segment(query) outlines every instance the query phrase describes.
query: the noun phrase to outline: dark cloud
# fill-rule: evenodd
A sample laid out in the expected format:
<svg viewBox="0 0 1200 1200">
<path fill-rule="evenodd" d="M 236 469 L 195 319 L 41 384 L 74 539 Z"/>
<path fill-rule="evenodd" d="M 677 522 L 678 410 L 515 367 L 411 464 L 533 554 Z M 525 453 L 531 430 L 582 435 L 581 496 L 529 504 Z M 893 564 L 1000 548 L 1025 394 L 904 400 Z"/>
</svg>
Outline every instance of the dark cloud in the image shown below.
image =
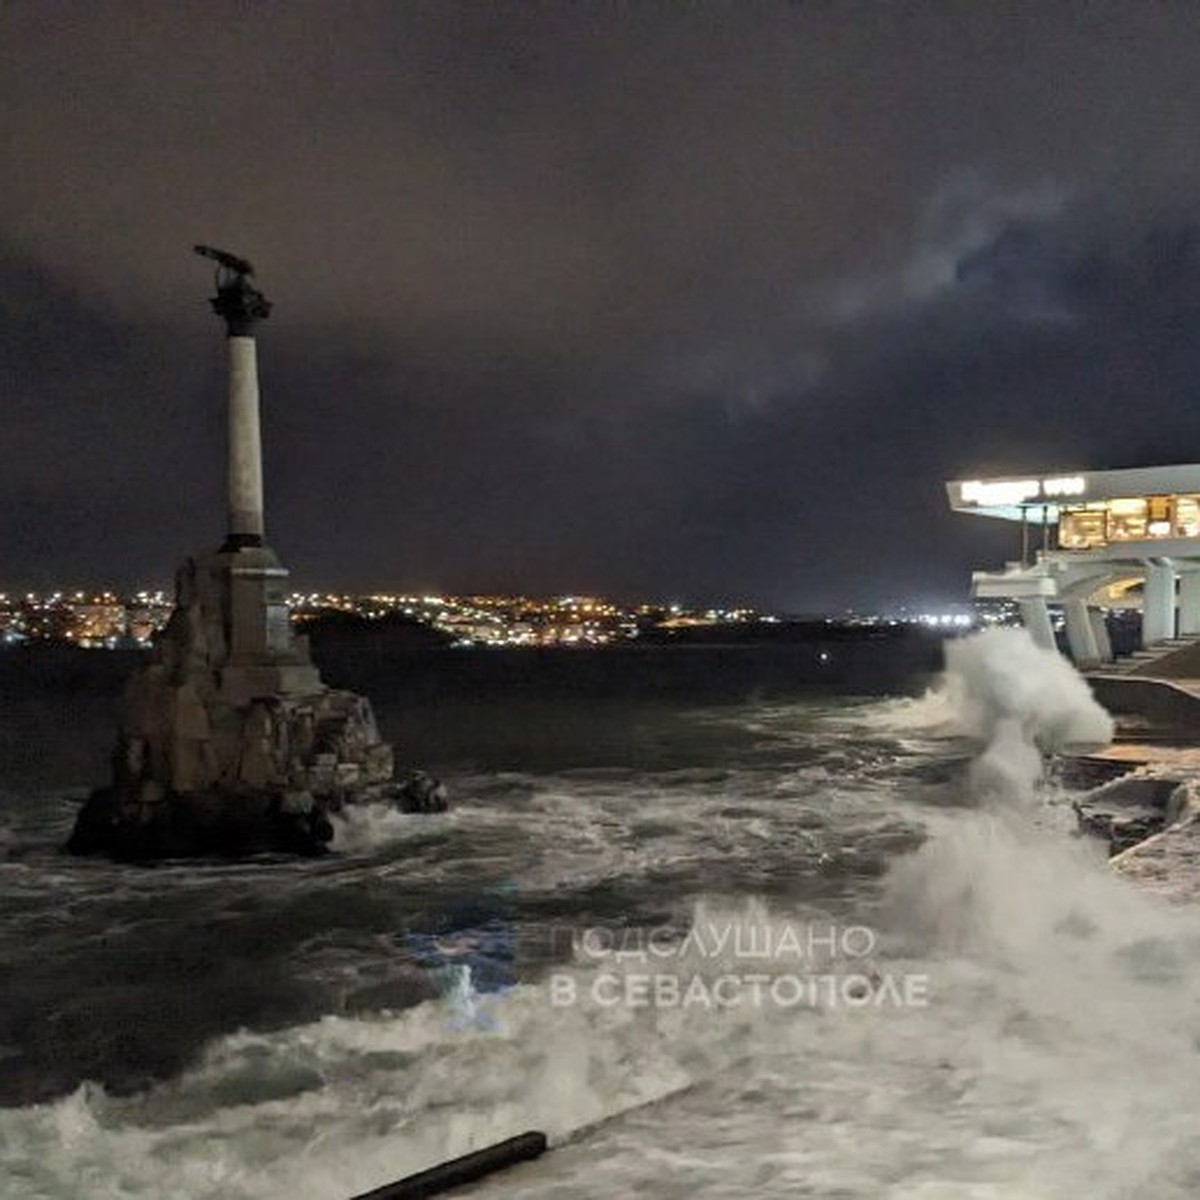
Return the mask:
<svg viewBox="0 0 1200 1200">
<path fill-rule="evenodd" d="M 800 608 L 963 593 L 973 559 L 1010 552 L 1004 532 L 948 515 L 940 482 L 976 470 L 1194 460 L 1199 443 L 1196 111 L 1200 111 L 1200 27 L 1187 4 L 872 5 L 383 4 L 6 6 L 0 31 L 10 69 L 0 77 L 0 146 L 9 167 L 1 194 L 0 501 L 8 582 L 165 576 L 182 549 L 220 537 L 221 385 L 219 333 L 203 302 L 209 277 L 187 247 L 204 240 L 250 255 L 276 305 L 262 347 L 271 536 L 302 582 L 746 596 Z"/>
</svg>

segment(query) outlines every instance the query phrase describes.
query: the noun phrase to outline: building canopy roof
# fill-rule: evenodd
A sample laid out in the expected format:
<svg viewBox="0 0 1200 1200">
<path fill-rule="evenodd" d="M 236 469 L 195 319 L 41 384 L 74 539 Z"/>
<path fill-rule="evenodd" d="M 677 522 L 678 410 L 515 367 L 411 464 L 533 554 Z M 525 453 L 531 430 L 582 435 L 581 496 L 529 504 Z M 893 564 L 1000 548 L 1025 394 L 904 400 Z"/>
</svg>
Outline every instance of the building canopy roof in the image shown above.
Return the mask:
<svg viewBox="0 0 1200 1200">
<path fill-rule="evenodd" d="M 1090 471 L 1059 471 L 1051 473 L 951 481 L 946 484 L 950 507 L 955 511 L 1014 521 L 1027 520 L 1057 522 L 1061 508 L 1115 499 L 1182 494 L 1200 495 L 1200 464 L 1176 465 Z"/>
</svg>

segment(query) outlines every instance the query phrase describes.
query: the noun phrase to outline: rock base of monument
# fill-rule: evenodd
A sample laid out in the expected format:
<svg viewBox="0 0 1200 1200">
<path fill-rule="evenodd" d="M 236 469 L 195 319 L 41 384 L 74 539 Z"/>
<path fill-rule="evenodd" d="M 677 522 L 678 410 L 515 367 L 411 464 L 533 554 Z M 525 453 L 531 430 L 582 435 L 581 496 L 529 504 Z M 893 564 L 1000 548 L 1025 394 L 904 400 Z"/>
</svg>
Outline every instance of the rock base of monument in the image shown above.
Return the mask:
<svg viewBox="0 0 1200 1200">
<path fill-rule="evenodd" d="M 74 855 L 103 855 L 120 861 L 141 862 L 184 857 L 236 858 L 264 854 L 289 854 L 315 858 L 334 848 L 335 826 L 331 816 L 346 806 L 379 803 L 413 814 L 445 812 L 448 806 L 445 786 L 424 772 L 415 771 L 403 782 L 364 787 L 349 795 L 314 798 L 311 793 L 247 789 L 232 791 L 220 789 L 165 794 L 153 804 L 142 803 L 131 792 L 113 787 L 95 789 L 81 807 L 66 849 Z"/>
<path fill-rule="evenodd" d="M 329 816 L 348 804 L 386 802 L 408 812 L 435 812 L 446 808 L 445 788 L 419 771 L 401 783 L 394 780 L 393 748 L 381 738 L 369 700 L 354 693 L 326 686 L 311 661 L 306 640 L 292 635 L 282 589 L 286 574 L 268 548 L 256 547 L 189 559 L 177 575 L 175 612 L 157 641 L 151 661 L 130 679 L 124 697 L 110 785 L 94 791 L 81 809 L 67 848 L 75 854 L 103 854 L 126 860 L 288 853 L 315 856 L 329 849 L 335 830 Z"/>
<path fill-rule="evenodd" d="M 181 857 L 240 857 L 265 853 L 284 853 L 314 856 L 325 853 L 335 833 L 326 809 L 310 798 L 298 805 L 289 795 L 268 792 L 230 793 L 216 790 L 166 795 L 152 806 L 140 805 L 111 787 L 95 790 L 81 808 L 66 849 L 77 855 L 101 854 L 129 862 Z"/>
</svg>

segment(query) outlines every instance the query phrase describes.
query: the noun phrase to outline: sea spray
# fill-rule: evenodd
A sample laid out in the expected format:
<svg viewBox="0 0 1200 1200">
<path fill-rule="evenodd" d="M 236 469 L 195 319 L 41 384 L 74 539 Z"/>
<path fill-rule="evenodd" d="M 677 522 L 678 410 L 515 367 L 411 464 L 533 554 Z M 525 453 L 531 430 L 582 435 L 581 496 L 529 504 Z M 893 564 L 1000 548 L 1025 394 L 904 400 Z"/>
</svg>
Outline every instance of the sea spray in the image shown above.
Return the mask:
<svg viewBox="0 0 1200 1200">
<path fill-rule="evenodd" d="M 1025 629 L 1001 627 L 947 642 L 944 688 L 960 731 L 990 744 L 998 738 L 1010 739 L 1017 731 L 1043 752 L 1055 752 L 1070 747 L 1107 745 L 1114 733 L 1113 720 L 1097 702 L 1084 679 L 1062 655 L 1037 645 Z"/>
<path fill-rule="evenodd" d="M 1109 740 L 1113 725 L 1065 659 L 1037 647 L 1022 630 L 994 630 L 950 644 L 939 702 L 954 714 L 958 730 L 984 744 L 965 780 L 973 806 L 935 823 L 923 848 L 893 866 L 886 882 L 885 920 L 903 934 L 907 950 L 930 960 L 934 994 L 944 997 L 972 977 L 979 1017 L 959 1049 L 981 1089 L 987 1079 L 1025 1095 L 1050 1127 L 1082 1136 L 1088 1154 L 1068 1172 L 1059 1164 L 1011 1181 L 1014 1195 L 1064 1195 L 1060 1173 L 1077 1186 L 1090 1179 L 1092 1195 L 1185 1195 L 1196 1182 L 1195 1166 L 1178 1167 L 1191 1134 L 1180 1114 L 1200 1101 L 1198 1048 L 1200 1033 L 1200 920 L 1194 912 L 1168 910 L 1114 876 L 1095 845 L 1039 823 L 1040 754 Z"/>
<path fill-rule="evenodd" d="M 1057 653 L 1037 646 L 1024 628 L 987 630 L 947 644 L 945 676 L 933 690 L 938 702 L 925 705 L 941 732 L 952 722 L 956 731 L 982 744 L 965 778 L 968 797 L 979 810 L 940 822 L 919 854 L 895 864 L 888 879 L 892 900 L 942 951 L 999 950 L 1002 955 L 1034 944 L 1048 920 L 1050 928 L 1092 928 L 1092 919 L 1057 901 L 1068 893 L 1112 895 L 1114 888 L 1094 847 L 1048 831 L 1036 820 L 1043 754 L 1071 747 L 1092 746 L 1110 741 L 1114 724 L 1069 662 Z"/>
<path fill-rule="evenodd" d="M 942 821 L 919 852 L 895 864 L 885 884 L 884 923 L 929 970 L 935 1011 L 960 1012 L 969 993 L 975 1016 L 948 1060 L 972 1077 L 972 1091 L 1019 1095 L 1063 1153 L 1025 1178 L 1010 1195 L 1065 1196 L 1071 1183 L 1098 1197 L 1193 1195 L 1197 1164 L 1187 1148 L 1193 1136 L 1183 1115 L 1200 1104 L 1200 918 L 1195 911 L 1168 908 L 1113 875 L 1097 845 L 1036 823 L 1032 799 L 1009 805 L 992 802 Z"/>
<path fill-rule="evenodd" d="M 1085 680 L 1061 654 L 1038 646 L 1023 627 L 986 630 L 945 643 L 945 670 L 938 682 L 921 697 L 896 700 L 878 706 L 862 715 L 867 724 L 893 733 L 930 738 L 969 738 L 982 746 L 971 764 L 969 786 L 975 800 L 1014 803 L 1030 797 L 1043 774 L 1043 756 L 1068 750 L 1084 750 L 1108 744 L 1114 734 L 1113 720 L 1095 699 Z"/>
</svg>

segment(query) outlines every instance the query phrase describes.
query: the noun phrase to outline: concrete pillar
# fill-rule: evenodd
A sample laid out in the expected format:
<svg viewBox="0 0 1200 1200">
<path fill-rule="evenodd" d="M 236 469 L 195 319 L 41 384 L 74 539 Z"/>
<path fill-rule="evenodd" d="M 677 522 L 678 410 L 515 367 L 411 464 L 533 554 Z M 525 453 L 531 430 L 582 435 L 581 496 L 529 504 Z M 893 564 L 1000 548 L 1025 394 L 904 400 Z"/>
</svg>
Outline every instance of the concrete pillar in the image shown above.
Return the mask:
<svg viewBox="0 0 1200 1200">
<path fill-rule="evenodd" d="M 252 265 L 234 255 L 206 246 L 196 246 L 196 252 L 217 262 L 217 296 L 210 301 L 214 311 L 225 324 L 229 348 L 228 483 L 229 532 L 223 549 L 231 551 L 263 545 L 263 491 L 256 344 L 253 331 L 258 323 L 269 316 L 271 304 L 251 283 Z"/>
<path fill-rule="evenodd" d="M 1178 630 L 1180 635 L 1200 635 L 1200 571 L 1189 571 L 1179 576 L 1179 615 Z"/>
<path fill-rule="evenodd" d="M 1083 668 L 1094 666 L 1101 660 L 1086 602 L 1082 599 L 1068 599 L 1063 602 L 1066 629 L 1071 658 L 1076 666 Z"/>
<path fill-rule="evenodd" d="M 228 431 L 228 496 L 230 541 L 235 544 L 261 544 L 264 532 L 264 508 L 256 342 L 252 336 L 228 336 L 230 359 Z"/>
<path fill-rule="evenodd" d="M 1089 609 L 1089 616 L 1098 653 L 1099 662 L 1110 663 L 1114 661 L 1114 656 L 1110 637 L 1104 614 L 1097 609 Z"/>
<path fill-rule="evenodd" d="M 1041 597 L 1031 597 L 1018 600 L 1022 621 L 1036 644 L 1046 649 L 1055 650 L 1057 646 L 1049 617 L 1046 600 Z"/>
<path fill-rule="evenodd" d="M 1149 646 L 1166 640 L 1175 636 L 1175 593 L 1176 573 L 1172 563 L 1166 559 L 1147 562 L 1143 602 L 1142 645 Z"/>
</svg>

